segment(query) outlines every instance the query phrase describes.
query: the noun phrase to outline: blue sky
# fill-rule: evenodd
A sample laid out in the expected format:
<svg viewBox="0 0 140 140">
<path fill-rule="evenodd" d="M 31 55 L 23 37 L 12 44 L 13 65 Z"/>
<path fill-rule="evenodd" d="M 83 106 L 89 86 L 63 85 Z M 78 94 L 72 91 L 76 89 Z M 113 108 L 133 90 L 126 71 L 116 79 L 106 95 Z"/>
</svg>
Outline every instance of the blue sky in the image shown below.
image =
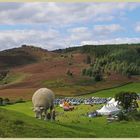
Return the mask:
<svg viewBox="0 0 140 140">
<path fill-rule="evenodd" d="M 140 15 L 139 17 L 140 9 L 140 3 L 121 3 L 108 3 L 64 3 L 46 2 L 41 3 L 0 3 L 0 50 L 2 50 L 15 47 L 19 47 L 23 44 L 35 45 L 41 47 L 51 50 L 73 46 L 81 45 L 86 44 L 108 44 L 131 43 L 140 43 Z"/>
</svg>

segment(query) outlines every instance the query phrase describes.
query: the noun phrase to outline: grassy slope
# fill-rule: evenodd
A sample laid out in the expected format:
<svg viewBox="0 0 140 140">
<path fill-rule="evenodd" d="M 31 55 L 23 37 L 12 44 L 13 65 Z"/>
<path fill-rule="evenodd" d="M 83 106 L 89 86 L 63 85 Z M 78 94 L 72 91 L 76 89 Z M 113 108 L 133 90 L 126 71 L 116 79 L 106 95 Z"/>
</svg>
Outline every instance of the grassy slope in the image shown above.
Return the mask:
<svg viewBox="0 0 140 140">
<path fill-rule="evenodd" d="M 12 84 L 21 82 L 26 76 L 28 74 L 22 73 L 17 73 L 11 74 L 11 73 L 7 75 L 4 79 L 0 81 L 0 85 L 7 84 Z"/>
<path fill-rule="evenodd" d="M 113 89 L 104 90 L 97 92 L 86 95 L 83 95 L 87 97 L 88 96 L 89 97 L 93 96 L 104 97 L 112 97 L 117 93 L 123 91 L 131 91 L 135 92 L 140 93 L 140 83 L 131 83 L 120 87 L 112 88 Z"/>
<path fill-rule="evenodd" d="M 59 74 L 59 72 L 54 73 L 52 67 L 49 71 L 48 70 L 49 74 L 45 71 L 47 71 L 47 67 L 45 70 L 44 68 L 45 73 L 41 73 L 41 69 L 38 69 L 34 74 L 22 71 L 18 71 L 13 73 L 18 73 L 8 77 L 4 80 L 1 82 L 8 81 L 8 86 L 6 85 L 3 86 L 6 88 L 2 88 L 0 91 L 0 96 L 11 98 L 15 98 L 15 97 L 19 98 L 30 99 L 33 93 L 33 90 L 29 90 L 34 88 L 34 91 L 39 88 L 42 87 L 47 87 L 53 90 L 56 94 L 56 95 L 63 96 L 70 96 L 88 94 L 86 93 L 96 92 L 96 91 L 120 85 L 129 82 L 126 80 L 121 80 L 123 81 L 118 80 L 110 81 L 103 81 L 95 83 L 93 80 L 86 77 L 81 77 L 81 75 L 77 75 L 73 77 L 70 77 L 65 74 L 65 72 L 64 71 L 60 77 Z M 19 73 L 23 73 L 23 75 L 16 75 Z M 55 76 L 52 78 L 55 78 L 51 80 L 51 75 Z M 25 93 L 25 89 L 29 91 L 27 91 Z M 27 68 L 30 70 L 32 69 Z M 23 77 L 27 76 L 26 77 L 26 78 Z M 50 80 L 49 78 L 50 75 Z M 12 94 L 11 92 L 12 90 Z"/>
<path fill-rule="evenodd" d="M 76 107 L 74 111 L 70 112 L 64 112 L 61 108 L 57 107 L 56 106 L 56 111 L 58 114 L 55 122 L 47 122 L 33 118 L 34 114 L 31 110 L 32 106 L 31 102 L 27 102 L 25 103 L 21 103 L 13 105 L 2 107 L 6 109 L 7 110 L 0 109 L 0 116 L 6 116 L 8 113 L 8 117 L 4 119 L 1 119 L 0 123 L 1 137 L 140 137 L 139 128 L 140 130 L 140 122 L 116 122 L 108 124 L 106 120 L 106 117 L 99 117 L 91 119 L 83 116 L 80 114 L 84 114 L 90 111 L 96 110 L 97 108 L 101 108 L 101 105 L 97 105 L 92 107 L 87 105 L 81 105 Z M 17 124 L 17 122 L 21 122 L 19 121 L 23 121 L 23 124 Z"/>
<path fill-rule="evenodd" d="M 78 130 L 74 130 L 65 126 L 61 126 L 61 124 L 54 122 L 46 122 L 42 120 L 36 120 L 35 118 L 26 116 L 26 115 L 12 111 L 9 111 L 1 109 L 0 112 L 1 119 L 0 124 L 0 137 L 66 137 L 66 135 L 70 136 L 71 137 L 81 136 L 82 137 L 86 137 L 86 133 L 82 133 Z M 7 117 L 5 119 L 5 116 L 9 116 Z M 10 117 L 9 115 L 10 113 Z M 60 133 L 61 132 L 63 133 Z"/>
<path fill-rule="evenodd" d="M 86 94 L 85 95 L 85 96 L 89 94 L 87 93 L 95 92 L 99 90 L 107 89 L 108 88 L 121 86 L 121 85 L 129 83 L 129 81 L 104 81 L 96 82 L 92 79 L 88 79 L 84 80 L 82 79 L 81 81 L 81 78 L 78 82 L 78 80 L 74 83 L 69 84 L 69 83 L 64 82 L 63 80 L 45 81 L 43 82 L 43 86 L 50 88 L 58 95 L 69 96 L 77 96 Z"/>
<path fill-rule="evenodd" d="M 87 55 L 79 52 L 73 52 L 63 53 L 63 58 L 61 53 L 59 54 L 46 51 L 41 49 L 29 47 L 21 47 L 23 48 L 14 49 L 7 51 L 5 55 L 10 55 L 14 50 L 14 56 L 20 53 L 25 52 L 30 54 L 39 60 L 44 60 L 42 61 L 37 63 L 24 66 L 18 67 L 13 68 L 12 71 L 16 74 L 10 75 L 0 82 L 0 84 L 9 83 L 2 86 L 0 86 L 1 87 L 0 92 L 0 96 L 2 97 L 6 97 L 12 99 L 19 98 L 30 99 L 32 95 L 35 90 L 41 87 L 47 87 L 51 89 L 59 96 L 70 96 L 83 95 L 89 93 L 96 92 L 96 91 L 112 87 L 117 86 L 130 82 L 129 79 L 123 77 L 113 76 L 116 80 L 109 79 L 105 81 L 101 81 L 96 83 L 92 78 L 86 76 L 82 76 L 80 71 L 84 68 L 89 66 L 89 64 L 85 64 L 86 56 Z M 66 73 L 69 68 L 73 73 L 73 76 L 71 77 L 66 74 Z M 23 75 L 16 75 L 19 73 L 23 73 Z M 136 79 L 131 79 L 132 81 L 136 81 Z M 24 74 L 27 74 L 26 79 L 24 75 Z M 74 57 L 71 57 L 71 53 L 72 55 Z"/>
</svg>

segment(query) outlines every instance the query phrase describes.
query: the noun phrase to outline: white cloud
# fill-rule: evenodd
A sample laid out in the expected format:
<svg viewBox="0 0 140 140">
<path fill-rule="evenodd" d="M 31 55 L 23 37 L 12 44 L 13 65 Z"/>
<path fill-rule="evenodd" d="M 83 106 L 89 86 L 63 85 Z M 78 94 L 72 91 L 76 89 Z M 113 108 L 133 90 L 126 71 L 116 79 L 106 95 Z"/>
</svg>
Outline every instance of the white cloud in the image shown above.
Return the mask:
<svg viewBox="0 0 140 140">
<path fill-rule="evenodd" d="M 131 43 L 138 43 L 140 42 L 140 38 L 127 38 L 123 37 L 119 38 L 105 39 L 99 40 L 99 37 L 98 39 L 94 38 L 94 34 L 92 34 L 92 32 L 87 29 L 89 28 L 82 27 L 78 27 L 80 28 L 76 28 L 69 30 L 69 34 L 67 35 L 62 36 L 60 32 L 56 30 L 52 29 L 46 30 L 48 31 L 32 30 L 15 30 L 1 31 L 0 34 L 0 50 L 9 49 L 9 48 L 18 47 L 24 44 L 39 46 L 45 48 L 49 50 L 55 50 L 53 49 L 63 48 L 71 46 L 81 45 L 90 44 L 96 45 L 105 44 L 112 44 Z"/>
<path fill-rule="evenodd" d="M 52 50 L 60 48 L 64 48 L 69 46 L 73 46 L 83 44 L 108 44 L 112 43 L 113 44 L 125 43 L 134 42 L 135 43 L 140 42 L 139 38 L 119 38 L 111 39 L 107 40 L 108 36 L 107 35 L 105 39 L 99 40 L 105 32 L 107 34 L 114 32 L 113 33 L 118 31 L 122 29 L 122 28 L 120 25 L 116 24 L 111 24 L 109 25 L 102 25 L 94 26 L 94 28 L 93 29 L 85 27 L 79 27 L 71 28 L 67 29 L 67 32 L 63 34 L 58 30 L 54 29 L 42 30 L 6 30 L 0 32 L 0 50 L 1 50 L 14 47 L 18 47 L 22 45 L 23 44 L 28 44 L 32 45 L 41 46 L 49 50 Z M 97 33 L 98 31 L 98 35 L 97 37 Z"/>
<path fill-rule="evenodd" d="M 136 43 L 140 43 L 140 38 L 127 38 L 123 37 L 121 38 L 116 38 L 104 40 L 95 40 L 83 41 L 82 40 L 81 45 L 88 45 L 86 44 L 91 45 L 97 45 L 112 44 L 124 44 L 129 43 L 127 44 Z"/>
<path fill-rule="evenodd" d="M 136 25 L 135 30 L 136 32 L 140 32 L 140 23 L 139 21 Z"/>
<path fill-rule="evenodd" d="M 69 29 L 68 30 L 69 35 L 67 41 L 71 41 L 69 42 L 76 41 L 92 40 L 93 40 L 101 38 L 105 38 L 109 37 L 110 34 L 118 32 L 123 30 L 123 28 L 118 24 L 111 24 L 107 25 L 96 25 L 92 27 L 88 28 L 89 27 L 77 27 Z"/>
<path fill-rule="evenodd" d="M 68 28 L 68 32 L 77 33 L 82 33 L 87 31 L 89 29 L 86 27 L 78 27 L 69 29 Z"/>
<path fill-rule="evenodd" d="M 0 34 L 0 50 L 6 49 L 14 47 L 18 47 L 23 44 L 27 44 L 39 46 L 43 46 L 44 48 L 52 50 L 53 49 L 60 47 L 62 47 L 62 43 L 64 43 L 60 40 L 60 35 L 58 31 L 51 29 L 47 31 L 33 30 L 15 30 L 1 31 Z"/>
<path fill-rule="evenodd" d="M 78 28 L 74 28 L 68 29 L 68 33 L 69 33 L 67 40 L 68 41 L 72 42 L 73 41 L 81 41 L 86 39 L 90 39 L 92 36 L 92 32 L 90 32 L 90 30 L 86 27 L 76 27 Z"/>
<path fill-rule="evenodd" d="M 94 29 L 94 33 L 95 31 L 96 33 L 104 35 L 111 34 L 111 33 L 121 31 L 123 28 L 118 24 L 111 24 L 109 25 L 95 25 L 93 31 Z"/>
<path fill-rule="evenodd" d="M 81 22 L 86 22 L 89 20 L 93 21 L 93 22 L 101 20 L 109 20 L 113 19 L 116 14 L 123 12 L 121 11 L 132 10 L 136 8 L 136 7 L 140 5 L 140 4 L 131 3 L 64 3 L 44 2 L 42 3 L 4 3 L 0 3 L 0 20 L 1 18 L 0 23 L 3 24 L 15 24 L 19 23 L 24 24 L 42 23 L 51 24 L 69 24 Z M 108 18 L 104 18 L 105 15 Z"/>
<path fill-rule="evenodd" d="M 43 2 L 37 3 L 0 3 L 0 24 L 7 25 L 13 24 L 15 28 L 21 24 L 25 24 L 29 28 L 22 30 L 0 30 L 0 51 L 7 48 L 18 47 L 23 44 L 30 44 L 43 47 L 50 50 L 67 47 L 71 45 L 72 46 L 85 42 L 101 43 L 114 42 L 122 42 L 121 38 L 107 40 L 110 36 L 108 35 L 113 35 L 119 31 L 123 31 L 123 27 L 120 25 L 115 23 L 114 21 L 114 25 L 112 19 L 124 18 L 127 11 L 131 11 L 140 6 L 140 4 L 136 3 L 77 3 L 65 3 Z M 137 42 L 139 39 L 130 38 L 126 39 L 125 37 L 124 41 L 132 41 Z M 108 22 L 103 25 L 100 23 L 97 24 L 96 22 L 104 22 L 104 21 Z M 139 31 L 139 27 L 137 27 L 136 31 Z M 107 23 L 110 22 L 111 20 L 111 24 Z M 112 38 L 115 36 L 110 37 Z M 42 28 L 45 27 L 45 29 Z M 98 40 L 101 39 L 103 40 Z"/>
</svg>

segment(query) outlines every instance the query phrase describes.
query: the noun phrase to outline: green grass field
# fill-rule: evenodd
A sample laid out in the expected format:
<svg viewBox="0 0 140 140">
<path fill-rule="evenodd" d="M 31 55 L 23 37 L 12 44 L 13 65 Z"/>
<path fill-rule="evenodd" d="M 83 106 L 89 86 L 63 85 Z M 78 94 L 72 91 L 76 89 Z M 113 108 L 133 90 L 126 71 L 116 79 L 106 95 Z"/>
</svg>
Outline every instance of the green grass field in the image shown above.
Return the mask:
<svg viewBox="0 0 140 140">
<path fill-rule="evenodd" d="M 43 120 L 39 120 L 34 118 L 34 114 L 32 110 L 32 104 L 31 101 L 23 103 L 19 103 L 12 105 L 5 106 L 0 109 L 1 122 L 0 123 L 0 131 L 2 128 L 3 129 L 2 133 L 1 130 L 0 133 L 1 137 L 140 137 L 139 128 L 140 130 L 140 122 L 125 122 L 127 121 L 109 123 L 107 122 L 106 117 L 103 117 L 89 118 L 85 116 L 82 116 L 82 114 L 86 114 L 88 112 L 93 111 L 99 108 L 103 105 L 96 105 L 92 107 L 87 105 L 85 105 L 75 106 L 75 110 L 74 111 L 64 112 L 61 107 L 56 107 L 56 112 L 57 114 L 56 121 L 52 122 L 47 122 Z M 5 118 L 3 117 L 7 115 L 9 115 Z M 6 125 L 4 123 L 5 121 Z"/>
<path fill-rule="evenodd" d="M 0 111 L 0 137 L 43 137 L 51 137 L 58 138 L 63 137 L 68 138 L 77 137 L 82 138 L 86 137 L 91 138 L 89 137 L 95 138 L 93 137 L 102 138 L 118 138 L 123 137 L 128 138 L 140 138 L 140 132 L 139 134 L 140 126 L 140 122 L 138 121 L 128 121 L 130 122 L 125 121 L 108 123 L 106 117 L 106 116 L 99 117 L 93 118 L 89 118 L 83 115 L 87 113 L 87 112 L 96 111 L 94 110 L 99 109 L 103 106 L 101 105 L 93 105 L 95 106 L 83 105 L 75 106 L 75 107 L 74 111 L 64 112 L 62 108 L 56 106 L 56 121 L 51 122 L 49 121 L 39 120 L 35 118 L 34 117 L 34 113 L 32 110 L 32 105 L 31 101 L 27 101 L 29 102 L 22 103 L 18 103 L 13 105 L 1 106 Z M 87 95 L 90 96 L 97 95 L 105 97 L 107 96 L 111 96 L 113 97 L 116 92 L 123 91 L 134 91 L 139 92 L 140 90 L 140 83 L 133 83 L 121 87 L 108 90 L 105 90 L 92 94 Z M 139 105 L 140 107 L 140 103 L 139 101 Z"/>
<path fill-rule="evenodd" d="M 131 83 L 120 87 L 116 87 L 111 89 L 103 90 L 93 93 L 85 95 L 83 96 L 90 97 L 94 96 L 97 97 L 95 96 L 100 97 L 114 97 L 116 93 L 123 91 L 132 91 L 138 93 L 140 93 L 140 83 Z"/>
</svg>

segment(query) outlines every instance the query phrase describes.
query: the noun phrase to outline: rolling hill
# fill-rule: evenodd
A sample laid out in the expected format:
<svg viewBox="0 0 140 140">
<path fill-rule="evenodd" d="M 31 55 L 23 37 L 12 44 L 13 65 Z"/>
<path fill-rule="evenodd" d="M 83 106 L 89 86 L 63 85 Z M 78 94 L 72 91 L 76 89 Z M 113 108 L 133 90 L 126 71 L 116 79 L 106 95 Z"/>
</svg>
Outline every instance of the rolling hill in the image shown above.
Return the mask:
<svg viewBox="0 0 140 140">
<path fill-rule="evenodd" d="M 19 66 L 21 66 L 33 63 L 38 62 L 42 60 L 46 59 L 51 56 L 52 58 L 53 54 L 53 53 L 47 51 L 47 50 L 40 48 L 32 46 L 22 45 L 21 47 L 17 48 L 10 49 L 6 50 L 0 52 L 0 68 L 2 69 L 11 68 Z"/>
<path fill-rule="evenodd" d="M 121 137 L 126 138 L 130 137 L 135 138 L 140 137 L 139 129 L 140 129 L 139 121 L 134 120 L 132 121 L 118 121 L 108 124 L 106 116 L 90 118 L 85 115 L 88 112 L 94 111 L 101 108 L 102 104 L 96 104 L 92 106 L 83 104 L 76 106 L 73 111 L 66 112 L 56 104 L 55 108 L 56 112 L 56 120 L 52 122 L 41 120 L 34 118 L 34 113 L 32 107 L 31 97 L 35 90 L 41 87 L 47 87 L 55 91 L 56 96 L 76 96 L 85 97 L 85 98 L 94 96 L 101 97 L 114 97 L 115 94 L 121 91 L 131 91 L 139 93 L 140 91 L 140 76 L 136 73 L 139 66 L 139 54 L 138 50 L 139 45 L 135 48 L 129 50 L 133 45 L 131 47 L 126 45 L 125 48 L 120 50 L 119 46 L 111 46 L 108 48 L 105 46 L 85 46 L 74 48 L 70 48 L 62 50 L 56 50 L 52 52 L 39 48 L 31 46 L 24 46 L 17 48 L 0 52 L 0 56 L 4 56 L 0 61 L 1 66 L 0 77 L 0 97 L 4 98 L 8 98 L 11 100 L 21 101 L 19 97 L 30 101 L 2 106 L 0 106 L 0 137 L 23 138 L 29 137 L 30 138 L 40 137 L 52 138 L 73 138 L 71 137 L 80 138 L 91 138 L 95 137 L 98 138 Z M 133 66 L 131 63 L 137 66 L 128 71 L 124 71 L 128 67 L 125 67 L 127 62 Z M 103 77 L 100 80 L 95 78 L 95 74 L 99 74 Z M 100 73 L 94 73 L 95 68 Z M 113 59 L 109 60 L 110 56 L 113 56 Z M 122 63 L 126 64 L 123 67 Z M 118 64 L 117 62 L 121 60 Z M 111 64 L 110 66 L 107 62 Z M 111 48 L 116 47 L 118 48 Z"/>
<path fill-rule="evenodd" d="M 97 46 L 89 45 L 85 46 L 75 47 L 59 50 L 52 51 L 48 51 L 44 49 L 33 46 L 22 45 L 21 47 L 7 50 L 0 52 L 0 96 L 5 97 L 12 98 L 10 99 L 19 98 L 30 99 L 32 95 L 35 90 L 42 87 L 46 87 L 50 88 L 55 91 L 57 96 L 67 96 L 84 95 L 88 93 L 92 93 L 96 91 L 104 89 L 118 86 L 123 85 L 127 83 L 134 82 L 139 82 L 139 74 L 133 72 L 137 72 L 140 64 L 140 57 L 139 52 L 140 44 L 133 44 L 129 45 L 125 45 L 111 45 Z M 129 68 L 126 70 L 125 67 L 128 67 L 125 63 L 131 64 L 134 64 L 130 67 L 134 67 L 131 75 L 127 73 Z M 102 79 L 96 82 L 95 74 L 102 75 Z M 121 71 L 127 71 L 126 74 L 122 74 Z M 83 69 L 87 70 L 85 74 L 83 74 Z M 119 65 L 120 61 L 125 64 Z M 98 73 L 95 73 L 94 69 L 96 69 Z M 124 69 L 120 69 L 123 65 Z M 118 71 L 114 70 L 118 69 Z M 137 67 L 132 66 L 134 65 Z"/>
</svg>

